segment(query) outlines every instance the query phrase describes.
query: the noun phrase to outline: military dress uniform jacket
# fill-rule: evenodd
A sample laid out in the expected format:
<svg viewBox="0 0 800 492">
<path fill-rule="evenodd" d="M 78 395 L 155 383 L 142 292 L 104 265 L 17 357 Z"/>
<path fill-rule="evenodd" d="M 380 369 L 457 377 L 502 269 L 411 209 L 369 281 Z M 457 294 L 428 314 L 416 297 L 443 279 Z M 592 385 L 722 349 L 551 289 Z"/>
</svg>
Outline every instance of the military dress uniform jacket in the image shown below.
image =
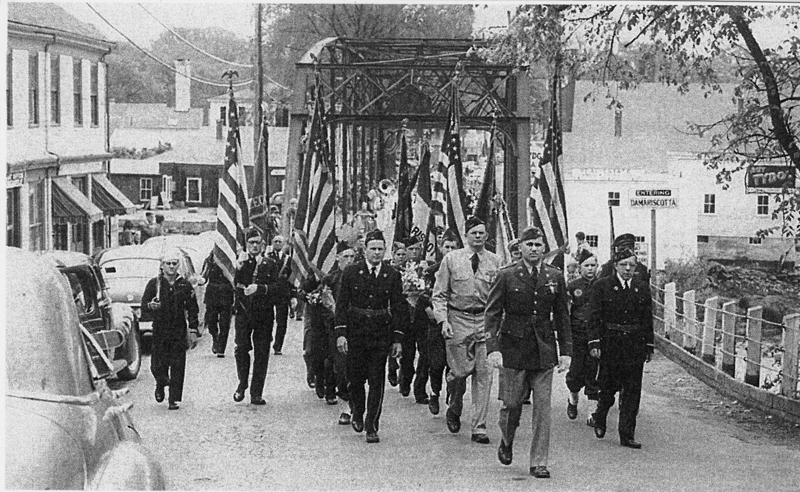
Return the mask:
<svg viewBox="0 0 800 492">
<path fill-rule="evenodd" d="M 485 314 L 486 330 L 489 336 L 487 343 L 487 353 L 499 350 L 503 357 L 503 366 L 510 369 L 527 370 L 546 370 L 558 365 L 558 354 L 572 356 L 572 341 L 567 303 L 566 285 L 561 270 L 543 263 L 535 280 L 528 271 L 523 261 L 519 261 L 501 269 L 490 291 Z"/>
<path fill-rule="evenodd" d="M 272 294 L 271 299 L 274 304 L 287 304 L 296 293 L 289 279 L 292 269 L 292 264 L 290 255 L 274 252 L 269 252 L 268 257 L 273 260 L 276 264 L 279 272 L 278 279 Z"/>
<path fill-rule="evenodd" d="M 271 259 L 267 257 L 255 257 L 248 255 L 248 259 L 244 261 L 235 273 L 235 281 L 237 301 L 236 306 L 237 310 L 243 308 L 249 311 L 262 311 L 270 309 L 274 303 L 272 299 L 274 295 L 279 278 L 279 272 L 277 264 Z M 244 296 L 244 287 L 255 283 L 258 289 L 250 296 Z M 256 274 L 254 279 L 254 270 Z"/>
<path fill-rule="evenodd" d="M 179 275 L 171 286 L 163 274 L 149 281 L 143 294 L 141 308 L 143 313 L 151 314 L 153 321 L 153 338 L 155 343 L 162 341 L 187 341 L 187 328 L 199 336 L 198 304 L 193 287 L 187 280 Z M 158 289 L 156 282 L 160 282 L 160 299 L 161 307 L 154 311 L 150 310 L 149 303 L 156 297 Z"/>
<path fill-rule="evenodd" d="M 589 348 L 601 348 L 601 361 L 607 361 L 612 364 L 633 365 L 642 363 L 648 353 L 652 354 L 654 341 L 651 296 L 651 291 L 648 283 L 635 276 L 630 280 L 630 289 L 624 289 L 617 274 L 597 280 L 592 288 L 590 300 Z"/>
<path fill-rule="evenodd" d="M 596 279 L 588 280 L 582 277 L 580 277 L 568 283 L 567 290 L 570 303 L 570 317 L 573 329 L 573 333 L 577 329 L 581 330 L 584 334 L 588 334 L 588 325 L 590 314 L 589 303 L 590 305 L 590 292 L 595 283 Z"/>
<path fill-rule="evenodd" d="M 233 304 L 234 298 L 234 292 L 233 287 L 222 270 L 213 259 L 208 258 L 205 263 L 203 269 L 203 276 L 207 281 L 204 298 L 205 305 L 211 305 L 230 308 Z"/>
<path fill-rule="evenodd" d="M 399 343 L 403 340 L 404 329 L 409 323 L 409 306 L 403 293 L 401 276 L 399 272 L 386 264 L 382 264 L 377 278 L 371 275 L 366 260 L 347 267 L 342 274 L 340 289 L 336 298 L 335 319 L 335 337 L 345 336 L 351 348 L 387 348 L 393 343 Z"/>
</svg>

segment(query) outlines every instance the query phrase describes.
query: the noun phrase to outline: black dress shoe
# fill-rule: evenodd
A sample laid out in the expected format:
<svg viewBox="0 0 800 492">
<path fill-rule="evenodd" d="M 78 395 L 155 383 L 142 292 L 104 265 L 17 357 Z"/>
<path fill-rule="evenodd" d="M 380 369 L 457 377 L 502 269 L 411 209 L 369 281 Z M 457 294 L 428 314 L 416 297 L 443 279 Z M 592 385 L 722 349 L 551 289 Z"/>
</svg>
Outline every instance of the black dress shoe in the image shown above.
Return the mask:
<svg viewBox="0 0 800 492">
<path fill-rule="evenodd" d="M 349 425 L 351 422 L 351 418 L 350 414 L 346 412 L 342 412 L 339 417 L 338 422 L 339 425 Z"/>
<path fill-rule="evenodd" d="M 567 415 L 570 420 L 574 420 L 577 418 L 578 410 L 577 405 L 575 405 L 568 401 L 567 410 Z"/>
<path fill-rule="evenodd" d="M 220 352 L 216 354 L 217 358 L 224 358 L 225 356 L 225 354 Z"/>
<path fill-rule="evenodd" d="M 550 473 L 545 466 L 535 466 L 530 468 L 530 474 L 536 478 L 550 478 Z"/>
<path fill-rule="evenodd" d="M 530 395 L 523 400 L 523 404 L 525 405 L 529 405 L 531 404 L 531 400 Z"/>
<path fill-rule="evenodd" d="M 410 395 L 411 389 L 410 385 L 400 384 L 400 392 L 403 397 L 407 397 Z"/>
<path fill-rule="evenodd" d="M 416 397 L 415 395 L 415 400 L 417 404 L 428 404 L 430 401 L 427 395 L 424 395 L 420 397 Z"/>
<path fill-rule="evenodd" d="M 622 446 L 634 449 L 641 449 L 642 447 L 641 443 L 638 442 L 633 439 L 626 439 L 620 438 L 620 442 L 621 446 Z"/>
<path fill-rule="evenodd" d="M 506 445 L 502 437 L 500 444 L 498 448 L 498 454 L 497 452 L 498 460 L 504 465 L 511 465 L 513 457 L 512 445 Z"/>
<path fill-rule="evenodd" d="M 171 401 L 170 400 L 168 407 L 169 410 L 175 410 L 179 409 L 179 406 L 177 402 Z"/>
<path fill-rule="evenodd" d="M 315 377 L 312 375 L 307 375 L 307 384 L 309 388 L 314 389 L 316 385 L 315 381 Z"/>
<path fill-rule="evenodd" d="M 373 433 L 367 433 L 366 440 L 367 443 L 379 443 L 380 441 L 379 437 L 376 431 Z"/>
<path fill-rule="evenodd" d="M 446 413 L 446 421 L 448 430 L 452 433 L 459 433 L 461 425 L 460 417 L 454 413 L 449 408 Z"/>
<path fill-rule="evenodd" d="M 261 397 L 253 397 L 255 398 L 251 398 L 251 404 L 256 405 L 266 405 L 267 402 Z"/>
<path fill-rule="evenodd" d="M 338 404 L 338 401 L 336 397 L 334 396 L 330 396 L 332 397 L 327 397 L 325 398 L 327 406 L 328 405 L 334 405 Z"/>
<path fill-rule="evenodd" d="M 439 395 L 431 395 L 428 404 L 429 411 L 434 415 L 438 415 L 440 411 L 439 400 Z"/>
<path fill-rule="evenodd" d="M 604 438 L 606 432 L 606 428 L 605 425 L 601 425 L 597 423 L 595 423 L 594 428 L 594 432 L 596 437 L 599 438 Z"/>
<path fill-rule="evenodd" d="M 159 403 L 163 402 L 165 397 L 165 394 L 164 387 L 160 385 L 157 385 L 155 391 L 155 400 Z"/>
<path fill-rule="evenodd" d="M 364 424 L 363 417 L 357 417 L 353 416 L 351 419 L 351 425 L 355 432 L 359 433 L 363 432 L 364 428 Z"/>
<path fill-rule="evenodd" d="M 245 394 L 245 389 L 243 388 L 237 388 L 233 395 L 233 400 L 236 402 L 240 402 L 244 400 Z"/>
<path fill-rule="evenodd" d="M 393 387 L 398 385 L 398 378 L 396 373 L 394 372 L 389 372 L 388 375 L 388 380 L 391 386 L 393 386 Z"/>
<path fill-rule="evenodd" d="M 315 390 L 316 396 L 320 399 L 324 399 L 325 397 L 325 389 L 323 385 L 321 385 L 317 384 L 316 386 L 315 384 Z"/>
<path fill-rule="evenodd" d="M 490 439 L 484 434 L 472 434 L 471 438 L 472 442 L 478 443 L 481 444 L 488 444 L 490 443 Z"/>
</svg>

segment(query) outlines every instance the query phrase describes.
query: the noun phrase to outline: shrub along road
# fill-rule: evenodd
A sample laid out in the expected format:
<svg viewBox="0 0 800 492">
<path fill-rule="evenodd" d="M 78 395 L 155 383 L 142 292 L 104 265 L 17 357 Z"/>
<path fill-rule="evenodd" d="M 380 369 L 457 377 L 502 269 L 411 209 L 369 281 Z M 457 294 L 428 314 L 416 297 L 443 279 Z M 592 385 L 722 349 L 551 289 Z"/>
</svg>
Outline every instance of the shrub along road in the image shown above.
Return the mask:
<svg viewBox="0 0 800 492">
<path fill-rule="evenodd" d="M 162 461 L 170 489 L 213 490 L 269 489 L 274 490 L 527 490 L 533 487 L 544 490 L 744 490 L 753 491 L 800 490 L 800 428 L 746 409 L 712 391 L 659 353 L 645 369 L 642 403 L 636 437 L 644 446 L 640 451 L 621 447 L 616 436 L 617 406 L 609 415 L 609 433 L 600 441 L 584 423 L 591 406 L 582 398 L 577 421 L 566 419 L 566 392 L 563 373 L 554 377 L 552 433 L 550 459 L 551 480 L 539 480 L 528 475 L 528 452 L 530 441 L 530 406 L 526 406 L 514 448 L 514 463 L 503 467 L 495 458 L 499 441 L 496 372 L 489 416 L 489 445 L 470 443 L 469 426 L 464 425 L 460 434 L 450 434 L 445 427 L 444 410 L 434 418 L 425 405 L 415 404 L 413 397 L 404 398 L 387 384 L 378 444 L 365 444 L 363 435 L 335 422 L 344 404 L 328 406 L 305 385 L 301 323 L 291 320 L 282 357 L 271 355 L 265 395 L 268 405 L 259 407 L 232 401 L 236 380 L 232 335 L 224 360 L 211 355 L 209 335 L 203 336 L 198 347 L 188 354 L 184 400 L 179 411 L 170 411 L 153 400 L 154 384 L 147 355 L 138 379 L 129 383 L 111 383 L 115 388 L 126 384 L 135 403 L 133 415 L 144 442 Z M 469 422 L 469 410 L 465 410 L 462 422 Z"/>
</svg>

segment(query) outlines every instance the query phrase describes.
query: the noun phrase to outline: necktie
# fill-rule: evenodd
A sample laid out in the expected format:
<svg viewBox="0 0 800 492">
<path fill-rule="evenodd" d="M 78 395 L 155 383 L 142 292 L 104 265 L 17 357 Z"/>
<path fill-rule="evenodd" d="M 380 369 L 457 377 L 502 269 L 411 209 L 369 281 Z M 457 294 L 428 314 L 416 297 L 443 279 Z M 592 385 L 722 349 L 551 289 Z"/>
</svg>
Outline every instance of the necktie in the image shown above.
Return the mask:
<svg viewBox="0 0 800 492">
<path fill-rule="evenodd" d="M 626 280 L 624 282 L 624 290 L 629 290 L 629 282 L 630 281 Z"/>
<path fill-rule="evenodd" d="M 477 253 L 476 253 L 472 255 L 471 261 L 473 273 L 476 273 L 478 269 L 479 263 L 479 257 Z"/>
<path fill-rule="evenodd" d="M 377 278 L 377 267 L 373 265 L 372 267 L 371 265 L 371 275 L 375 278 Z"/>
<path fill-rule="evenodd" d="M 538 272 L 535 266 L 532 266 L 531 275 L 534 281 L 536 281 L 538 278 Z"/>
</svg>

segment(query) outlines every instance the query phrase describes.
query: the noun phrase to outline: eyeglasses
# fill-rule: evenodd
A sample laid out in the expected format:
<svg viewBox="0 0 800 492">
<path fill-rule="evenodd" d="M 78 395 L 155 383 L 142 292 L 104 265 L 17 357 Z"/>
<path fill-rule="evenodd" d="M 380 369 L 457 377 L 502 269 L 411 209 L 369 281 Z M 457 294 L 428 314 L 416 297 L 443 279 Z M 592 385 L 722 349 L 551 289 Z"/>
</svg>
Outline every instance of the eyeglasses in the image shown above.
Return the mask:
<svg viewBox="0 0 800 492">
<path fill-rule="evenodd" d="M 168 266 L 176 266 L 180 263 L 177 261 L 165 261 L 164 264 Z"/>
<path fill-rule="evenodd" d="M 249 240 L 246 242 L 250 245 L 259 245 L 261 242 L 261 240 Z"/>
</svg>

